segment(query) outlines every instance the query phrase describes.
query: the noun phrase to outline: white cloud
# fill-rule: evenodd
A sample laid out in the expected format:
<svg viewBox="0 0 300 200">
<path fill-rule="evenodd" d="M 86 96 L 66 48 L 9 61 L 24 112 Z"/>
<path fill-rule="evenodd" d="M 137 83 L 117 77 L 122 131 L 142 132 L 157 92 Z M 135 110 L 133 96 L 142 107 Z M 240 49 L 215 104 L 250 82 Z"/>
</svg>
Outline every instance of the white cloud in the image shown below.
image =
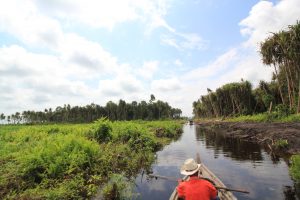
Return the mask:
<svg viewBox="0 0 300 200">
<path fill-rule="evenodd" d="M 143 91 L 143 86 L 141 82 L 133 76 L 128 74 L 123 74 L 112 79 L 102 80 L 99 81 L 99 89 L 102 94 L 106 96 L 113 97 L 118 96 L 118 97 L 126 95 L 132 95 L 137 93 Z"/>
<path fill-rule="evenodd" d="M 0 94 L 0 110 L 3 112 L 12 112 L 21 111 L 29 109 L 42 109 L 46 107 L 66 103 L 66 102 L 70 103 L 74 102 L 76 103 L 85 102 L 93 91 L 86 86 L 84 82 L 76 80 L 69 80 L 67 77 L 70 72 L 66 68 L 61 60 L 54 56 L 48 55 L 31 53 L 19 46 L 13 45 L 14 46 L 0 48 L 0 84 L 0 91 L 2 91 Z"/>
<path fill-rule="evenodd" d="M 36 0 L 37 4 L 41 10 L 52 16 L 75 23 L 83 23 L 96 28 L 103 27 L 107 28 L 112 29 L 115 24 L 137 19 L 138 15 L 136 11 L 136 8 L 132 6 L 132 1 L 116 1 L 118 0 L 104 1 L 93 0 L 89 1 L 79 0 L 53 1 L 48 1 Z"/>
<path fill-rule="evenodd" d="M 175 65 L 178 66 L 182 66 L 183 64 L 180 59 L 176 59 L 174 62 Z"/>
<path fill-rule="evenodd" d="M 250 36 L 245 45 L 257 47 L 257 45 L 261 42 L 272 32 L 276 32 L 283 29 L 287 28 L 288 25 L 296 24 L 296 20 L 300 19 L 300 0 L 283 0 L 275 4 L 271 2 L 267 1 L 262 1 L 258 2 L 255 6 L 253 6 L 250 12 L 248 17 L 247 17 L 239 23 L 242 27 L 241 32 L 243 35 Z"/>
<path fill-rule="evenodd" d="M 38 7 L 43 12 L 52 17 L 57 17 L 62 20 L 72 23 L 78 23 L 85 24 L 91 27 L 96 28 L 105 28 L 112 29 L 116 24 L 136 20 L 141 20 L 147 22 L 152 28 L 156 28 L 157 26 L 161 26 L 162 22 L 162 18 L 166 13 L 167 6 L 168 4 L 168 0 L 124 0 L 120 1 L 116 0 L 105 1 L 93 0 L 88 1 L 80 0 L 51 1 L 36 0 L 35 1 Z"/>
<path fill-rule="evenodd" d="M 200 50 L 205 49 L 207 45 L 207 41 L 205 41 L 198 35 L 194 33 L 177 33 L 184 39 L 181 43 L 182 48 L 187 49 L 191 49 Z"/>
<path fill-rule="evenodd" d="M 110 53 L 106 51 L 97 43 L 89 41 L 86 39 L 75 34 L 65 34 L 65 38 L 62 42 L 58 50 L 63 60 L 68 63 L 68 66 L 74 68 L 78 71 L 82 70 L 83 73 L 87 76 L 90 74 L 96 75 L 115 72 L 118 67 L 117 58 L 113 57 Z M 80 74 L 81 76 L 84 74 Z"/>
<path fill-rule="evenodd" d="M 167 45 L 174 47 L 178 50 L 182 51 L 185 50 L 202 50 L 206 48 L 207 48 L 208 41 L 203 40 L 200 36 L 194 33 L 181 33 L 175 30 L 174 30 L 170 32 L 171 33 L 161 35 L 161 43 Z"/>
<path fill-rule="evenodd" d="M 161 38 L 161 43 L 164 44 L 174 47 L 178 50 L 181 50 L 181 48 L 177 42 L 177 40 L 173 37 L 169 35 L 162 35 Z"/>
<path fill-rule="evenodd" d="M 165 79 L 153 80 L 151 84 L 151 89 L 152 91 L 163 92 L 170 92 L 174 91 L 179 90 L 182 86 L 181 82 L 176 78 L 167 78 L 169 79 Z"/>
<path fill-rule="evenodd" d="M 113 63 L 117 69 L 111 79 L 103 80 L 99 79 L 100 76 L 94 80 L 99 82 L 99 87 L 95 88 L 88 84 L 95 73 L 87 73 L 85 77 L 82 70 L 76 71 L 76 67 L 70 67 L 71 61 L 62 59 L 53 55 L 39 54 L 32 53 L 19 46 L 14 45 L 0 48 L 0 106 L 0 112 L 10 113 L 30 109 L 42 109 L 68 103 L 75 105 L 82 105 L 94 102 L 103 104 L 110 100 L 117 100 L 121 98 L 126 99 L 132 99 L 132 97 L 145 96 L 143 83 L 139 80 L 133 74 L 129 65 Z M 148 67 L 151 69 L 151 64 L 155 66 L 155 62 L 150 62 Z M 110 56 L 107 62 L 109 65 Z"/>
<path fill-rule="evenodd" d="M 22 42 L 27 45 L 40 48 L 41 47 L 49 48 L 57 55 L 58 59 L 64 60 L 66 66 L 73 68 L 73 71 L 81 76 L 86 76 L 89 74 L 102 74 L 110 71 L 110 72 L 115 70 L 117 66 L 117 59 L 108 52 L 103 49 L 100 44 L 88 40 L 74 33 L 64 33 L 60 24 L 60 22 L 44 15 L 37 8 L 33 1 L 25 1 L 24 6 L 17 6 L 18 2 L 13 0 L 4 4 L 0 9 L 0 26 L 2 31 L 12 34 Z"/>
<path fill-rule="evenodd" d="M 28 77 L 39 77 L 45 75 L 55 77 L 61 77 L 61 75 L 65 73 L 63 65 L 57 57 L 51 55 L 37 54 L 31 53 L 22 47 L 16 45 L 12 45 L 12 46 L 0 48 L 0 62 L 1 78 L 10 77 L 16 77 L 20 79 Z"/>
<path fill-rule="evenodd" d="M 156 71 L 157 71 L 159 63 L 158 61 L 146 61 L 148 62 L 144 62 L 143 66 L 137 70 L 137 76 L 140 76 L 148 80 L 150 80 L 153 76 Z"/>
<path fill-rule="evenodd" d="M 237 53 L 237 49 L 231 49 L 222 55 L 217 58 L 216 59 L 216 60 L 209 64 L 208 65 L 199 67 L 194 69 L 187 73 L 183 76 L 183 79 L 187 81 L 197 80 L 200 78 L 208 78 L 219 75 L 220 73 L 230 69 L 232 66 L 232 65 L 236 60 L 238 58 Z"/>
<path fill-rule="evenodd" d="M 273 69 L 264 65 L 263 65 L 259 56 L 256 52 L 250 51 L 246 49 L 240 49 L 240 51 L 244 51 L 243 53 L 237 54 L 238 58 L 231 66 L 231 69 L 220 75 L 214 82 L 218 84 L 217 87 L 219 87 L 224 84 L 230 82 L 237 82 L 241 81 L 241 79 L 250 81 L 253 85 L 253 86 L 257 86 L 260 80 L 264 80 L 269 81 L 271 80 L 272 70 Z"/>
<path fill-rule="evenodd" d="M 122 94 L 122 92 L 119 86 L 120 86 L 120 84 L 118 80 L 100 80 L 99 83 L 99 89 L 101 93 L 105 96 L 113 97 L 114 96 L 121 96 Z"/>
<path fill-rule="evenodd" d="M 119 79 L 120 87 L 126 94 L 131 94 L 135 93 L 140 92 L 143 90 L 142 83 L 137 79 L 133 76 L 128 75 L 123 77 Z"/>
<path fill-rule="evenodd" d="M 32 1 L 23 1 L 21 6 L 19 1 L 12 0 L 10 1 L 6 1 L 1 5 L 0 12 L 0 31 L 7 32 L 13 35 L 25 44 L 37 47 L 46 47 L 51 49 L 56 47 L 59 43 L 63 34 L 61 30 L 60 25 L 57 21 L 47 17 L 39 13 Z"/>
</svg>

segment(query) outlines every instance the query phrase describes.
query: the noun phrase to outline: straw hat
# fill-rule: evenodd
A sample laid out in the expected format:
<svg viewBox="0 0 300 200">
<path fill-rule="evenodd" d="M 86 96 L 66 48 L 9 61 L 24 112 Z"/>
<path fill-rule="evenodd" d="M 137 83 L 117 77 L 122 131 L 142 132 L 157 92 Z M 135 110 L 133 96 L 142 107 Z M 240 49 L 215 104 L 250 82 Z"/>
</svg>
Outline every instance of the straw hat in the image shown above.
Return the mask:
<svg viewBox="0 0 300 200">
<path fill-rule="evenodd" d="M 182 166 L 180 170 L 181 174 L 186 175 L 191 175 L 195 173 L 200 169 L 201 165 L 202 164 L 197 164 L 195 160 L 191 158 L 189 159 L 187 159 Z"/>
</svg>

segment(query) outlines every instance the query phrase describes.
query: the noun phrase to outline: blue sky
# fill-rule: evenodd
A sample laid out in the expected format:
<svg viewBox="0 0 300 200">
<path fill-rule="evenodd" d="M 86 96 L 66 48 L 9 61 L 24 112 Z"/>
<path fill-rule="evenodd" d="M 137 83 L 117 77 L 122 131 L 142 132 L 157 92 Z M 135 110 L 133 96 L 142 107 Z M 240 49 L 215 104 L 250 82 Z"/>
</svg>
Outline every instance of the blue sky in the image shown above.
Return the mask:
<svg viewBox="0 0 300 200">
<path fill-rule="evenodd" d="M 110 100 L 117 102 L 121 98 L 129 102 L 134 101 L 149 100 L 151 93 L 157 98 L 169 102 L 171 106 L 181 108 L 184 115 L 192 115 L 192 102 L 196 100 L 205 93 L 207 88 L 215 89 L 223 84 L 243 79 L 250 80 L 255 86 L 259 80 L 270 80 L 272 68 L 262 65 L 258 51 L 259 43 L 265 39 L 269 33 L 283 29 L 300 19 L 300 0 L 265 1 L 249 0 L 245 1 L 227 0 L 124 0 L 120 1 L 74 0 L 57 1 L 50 0 L 11 0 L 1 2 L 0 15 L 0 112 L 7 114 L 25 110 L 41 110 L 69 103 L 73 106 L 94 103 L 103 105 Z"/>
</svg>

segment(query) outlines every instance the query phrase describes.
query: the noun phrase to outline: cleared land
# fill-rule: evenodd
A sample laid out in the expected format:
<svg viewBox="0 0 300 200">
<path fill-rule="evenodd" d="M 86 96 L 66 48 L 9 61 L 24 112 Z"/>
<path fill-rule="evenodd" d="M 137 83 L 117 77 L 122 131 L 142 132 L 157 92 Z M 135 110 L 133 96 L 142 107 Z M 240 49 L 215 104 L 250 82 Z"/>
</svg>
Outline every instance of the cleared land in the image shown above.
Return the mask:
<svg viewBox="0 0 300 200">
<path fill-rule="evenodd" d="M 270 123 L 254 122 L 223 122 L 198 122 L 201 128 L 205 129 L 207 131 L 214 131 L 225 135 L 229 137 L 239 138 L 240 139 L 259 143 L 267 146 L 273 150 L 281 153 L 296 154 L 300 153 L 300 123 L 286 123 L 274 122 Z"/>
</svg>

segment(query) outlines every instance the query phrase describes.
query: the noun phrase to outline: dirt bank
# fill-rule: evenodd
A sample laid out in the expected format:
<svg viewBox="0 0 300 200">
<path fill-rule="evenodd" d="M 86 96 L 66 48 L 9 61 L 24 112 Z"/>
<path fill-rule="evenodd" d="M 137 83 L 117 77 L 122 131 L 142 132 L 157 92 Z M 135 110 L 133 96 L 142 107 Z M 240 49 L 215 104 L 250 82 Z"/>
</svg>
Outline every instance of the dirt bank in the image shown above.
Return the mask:
<svg viewBox="0 0 300 200">
<path fill-rule="evenodd" d="M 281 153 L 293 154 L 300 153 L 300 123 L 263 123 L 229 122 L 198 122 L 201 128 L 205 129 L 209 131 L 219 132 L 229 137 L 239 138 L 240 139 L 259 143 L 265 145 L 273 151 Z"/>
</svg>

